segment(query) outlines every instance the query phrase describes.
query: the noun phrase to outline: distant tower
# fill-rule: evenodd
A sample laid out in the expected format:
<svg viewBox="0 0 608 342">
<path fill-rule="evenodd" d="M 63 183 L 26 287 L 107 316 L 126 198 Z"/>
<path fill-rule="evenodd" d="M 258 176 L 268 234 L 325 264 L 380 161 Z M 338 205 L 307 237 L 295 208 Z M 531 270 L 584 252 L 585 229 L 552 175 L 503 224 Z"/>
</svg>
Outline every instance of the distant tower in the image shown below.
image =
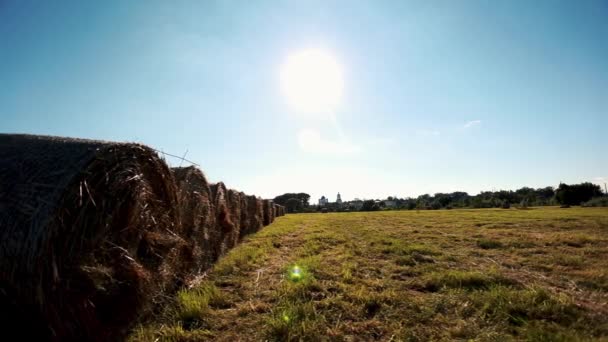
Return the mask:
<svg viewBox="0 0 608 342">
<path fill-rule="evenodd" d="M 337 195 L 336 203 L 339 204 L 343 203 L 342 202 L 342 200 L 339 192 Z"/>
</svg>

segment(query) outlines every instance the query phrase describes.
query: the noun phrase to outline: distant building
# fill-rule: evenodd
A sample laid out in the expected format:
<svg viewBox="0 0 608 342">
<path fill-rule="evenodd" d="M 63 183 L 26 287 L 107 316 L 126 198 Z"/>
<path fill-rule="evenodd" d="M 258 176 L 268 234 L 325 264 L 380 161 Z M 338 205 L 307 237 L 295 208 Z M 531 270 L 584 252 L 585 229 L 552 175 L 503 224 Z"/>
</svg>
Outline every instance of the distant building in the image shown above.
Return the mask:
<svg viewBox="0 0 608 342">
<path fill-rule="evenodd" d="M 324 196 L 322 196 L 318 201 L 318 205 L 322 207 L 323 207 L 327 206 L 329 202 L 328 198 L 327 198 Z"/>
<path fill-rule="evenodd" d="M 342 204 L 342 201 L 340 193 L 338 193 L 337 196 L 336 203 L 338 204 Z"/>
</svg>

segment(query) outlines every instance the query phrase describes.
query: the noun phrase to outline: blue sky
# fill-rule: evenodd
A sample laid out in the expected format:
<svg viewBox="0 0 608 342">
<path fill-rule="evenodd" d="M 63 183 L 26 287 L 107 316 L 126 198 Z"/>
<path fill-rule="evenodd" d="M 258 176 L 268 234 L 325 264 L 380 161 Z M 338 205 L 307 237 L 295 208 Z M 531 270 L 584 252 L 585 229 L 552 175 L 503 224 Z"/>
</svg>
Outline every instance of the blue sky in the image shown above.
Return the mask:
<svg viewBox="0 0 608 342">
<path fill-rule="evenodd" d="M 308 192 L 314 198 L 342 193 L 344 198 L 379 198 L 461 190 L 476 193 L 483 190 L 535 187 L 585 181 L 604 182 L 608 175 L 608 1 L 295 1 L 4 1 L 0 1 L 0 131 L 140 142 L 180 156 L 187 150 L 187 158 L 197 162 L 212 181 L 223 180 L 228 186 L 269 198 L 284 192 Z M 345 74 L 343 96 L 331 119 L 326 116 L 301 115 L 288 105 L 279 85 L 280 68 L 288 56 L 304 49 L 319 49 L 333 55 Z"/>
</svg>

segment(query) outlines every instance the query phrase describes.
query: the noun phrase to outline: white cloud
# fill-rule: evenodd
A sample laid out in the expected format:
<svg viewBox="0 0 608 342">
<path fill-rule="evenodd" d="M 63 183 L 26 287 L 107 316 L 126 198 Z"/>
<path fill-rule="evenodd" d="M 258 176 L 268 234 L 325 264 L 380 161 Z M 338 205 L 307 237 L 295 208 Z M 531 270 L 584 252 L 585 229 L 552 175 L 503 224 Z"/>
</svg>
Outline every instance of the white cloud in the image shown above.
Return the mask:
<svg viewBox="0 0 608 342">
<path fill-rule="evenodd" d="M 302 129 L 298 135 L 298 144 L 302 150 L 309 153 L 346 155 L 356 153 L 360 151 L 359 147 L 345 140 L 339 141 L 332 141 L 322 138 L 319 131 L 311 129 Z"/>
<path fill-rule="evenodd" d="M 474 126 L 477 126 L 481 124 L 481 120 L 474 120 L 470 121 L 465 124 L 464 124 L 463 128 L 470 128 Z"/>
</svg>

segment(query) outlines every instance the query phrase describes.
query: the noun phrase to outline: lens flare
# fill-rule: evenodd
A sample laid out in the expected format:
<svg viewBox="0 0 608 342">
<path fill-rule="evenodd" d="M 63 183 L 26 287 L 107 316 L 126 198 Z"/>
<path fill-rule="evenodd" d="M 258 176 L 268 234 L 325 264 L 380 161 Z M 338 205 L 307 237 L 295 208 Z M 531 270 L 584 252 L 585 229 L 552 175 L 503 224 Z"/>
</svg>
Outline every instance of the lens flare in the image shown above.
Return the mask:
<svg viewBox="0 0 608 342">
<path fill-rule="evenodd" d="M 300 267 L 296 265 L 292 267 L 289 272 L 289 277 L 292 281 L 296 281 L 296 282 L 302 279 L 303 275 L 303 273 Z"/>
</svg>

